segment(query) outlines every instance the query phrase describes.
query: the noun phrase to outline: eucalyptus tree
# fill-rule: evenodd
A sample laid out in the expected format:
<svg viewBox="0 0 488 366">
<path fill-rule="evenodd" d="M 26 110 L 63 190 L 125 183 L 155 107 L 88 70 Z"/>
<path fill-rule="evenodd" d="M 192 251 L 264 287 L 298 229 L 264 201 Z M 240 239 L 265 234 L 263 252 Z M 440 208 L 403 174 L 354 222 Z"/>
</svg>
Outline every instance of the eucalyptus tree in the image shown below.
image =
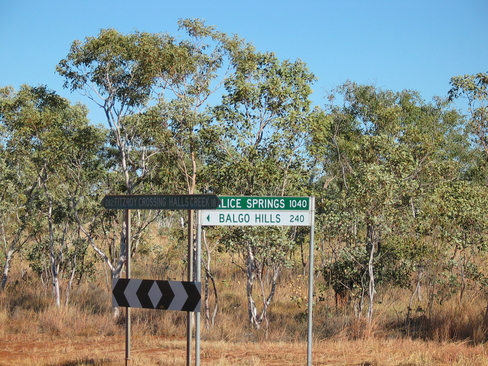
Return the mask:
<svg viewBox="0 0 488 366">
<path fill-rule="evenodd" d="M 462 241 L 457 234 L 452 237 L 457 239 L 457 246 L 461 245 L 462 253 L 466 251 L 475 252 L 486 247 L 482 245 L 485 231 L 483 226 L 486 216 L 484 212 L 486 204 L 480 201 L 487 192 L 481 192 L 468 202 L 469 193 L 473 190 L 486 190 L 488 178 L 488 73 L 480 73 L 463 75 L 452 77 L 450 81 L 451 88 L 448 93 L 450 100 L 465 100 L 467 104 L 468 130 L 472 139 L 474 150 L 470 167 L 466 171 L 466 178 L 471 184 L 465 187 L 461 187 L 463 192 L 468 192 L 464 198 L 453 192 L 448 202 L 457 202 L 450 205 L 449 217 L 458 219 L 451 228 L 461 226 L 458 232 L 465 236 Z M 465 274 L 461 272 L 461 281 L 454 288 L 460 288 L 460 300 L 462 298 Z M 486 275 L 481 271 L 476 275 L 481 283 L 486 286 Z M 469 204 L 474 206 L 466 213 L 459 212 L 458 207 L 464 207 Z M 473 272 L 479 271 L 475 264 L 472 260 L 469 264 Z M 471 225 L 467 223 L 466 215 L 472 214 Z M 474 231 L 469 229 L 474 225 L 479 225 Z M 479 237 L 473 237 L 473 233 L 477 233 Z M 485 317 L 488 318 L 488 305 Z M 461 259 L 460 263 L 465 262 Z"/>
<path fill-rule="evenodd" d="M 198 133 L 209 116 L 203 112 L 208 99 L 220 86 L 227 73 L 229 55 L 241 46 L 242 41 L 235 37 L 229 37 L 198 20 L 180 20 L 179 27 L 188 33 L 188 39 L 180 40 L 170 35 L 140 32 L 124 35 L 113 29 L 103 29 L 97 37 L 89 37 L 82 41 L 74 41 L 67 57 L 58 64 L 57 71 L 66 78 L 65 86 L 73 90 L 80 90 L 103 109 L 111 132 L 111 144 L 116 154 L 114 170 L 120 174 L 118 193 L 133 194 L 157 189 L 170 193 L 194 193 L 197 188 L 197 177 L 199 166 L 198 152 L 200 148 Z M 118 262 L 112 266 L 113 277 L 119 276 L 125 257 L 125 231 L 122 226 L 120 237 L 120 252 Z M 134 235 L 140 236 L 141 231 L 156 216 L 139 213 L 140 221 Z"/>
<path fill-rule="evenodd" d="M 219 125 L 214 123 L 212 111 L 213 103 L 217 103 L 222 92 L 221 88 L 235 73 L 243 54 L 255 52 L 253 46 L 236 36 L 230 36 L 198 20 L 186 20 L 179 21 L 180 28 L 185 29 L 190 37 L 178 45 L 187 51 L 187 71 L 178 78 L 162 75 L 165 87 L 165 93 L 143 116 L 150 122 L 144 125 L 151 128 L 157 147 L 166 153 L 158 155 L 158 177 L 164 179 L 171 178 L 172 190 L 176 192 L 185 191 L 190 194 L 198 192 L 203 193 L 218 193 L 210 182 L 209 169 L 212 161 L 218 161 L 220 156 L 219 146 L 224 138 Z M 208 327 L 210 323 L 210 290 L 209 285 L 213 278 L 211 266 L 211 247 L 216 245 L 206 240 L 203 262 L 205 266 L 205 311 Z M 214 320 L 219 306 L 217 287 L 212 285 Z M 193 242 L 193 224 L 190 220 L 188 236 Z M 188 249 L 193 255 L 193 246 Z M 192 219 L 191 211 L 187 218 Z M 177 229 L 181 237 L 181 229 Z"/>
<path fill-rule="evenodd" d="M 184 49 L 177 47 L 174 38 L 167 35 L 136 32 L 126 36 L 113 29 L 104 29 L 95 37 L 87 37 L 84 42 L 74 41 L 66 58 L 59 63 L 57 70 L 65 79 L 65 87 L 82 92 L 101 107 L 105 114 L 107 123 L 110 129 L 110 145 L 114 148 L 107 150 L 114 155 L 110 160 L 113 164 L 111 169 L 119 174 L 111 174 L 111 193 L 134 194 L 144 192 L 144 184 L 152 171 L 151 162 L 159 152 L 151 142 L 151 137 L 144 128 L 140 128 L 138 115 L 142 112 L 156 95 L 160 94 L 163 87 L 158 80 L 162 73 L 178 77 L 180 68 L 185 64 L 186 55 Z M 125 226 L 126 220 L 122 220 L 123 224 L 120 233 L 119 249 L 105 250 L 96 245 L 95 239 L 88 228 L 84 228 L 85 234 L 97 252 L 105 261 L 112 273 L 112 277 L 119 277 L 127 256 L 126 249 Z M 139 213 L 134 221 L 137 229 L 133 231 L 135 237 L 139 238 L 144 228 L 155 219 L 156 214 L 151 213 Z M 118 221 L 112 213 L 107 213 L 100 218 Z M 98 221 L 98 225 L 109 228 L 106 224 Z"/>
<path fill-rule="evenodd" d="M 169 156 L 174 162 L 180 177 L 181 185 L 189 194 L 205 190 L 206 182 L 198 182 L 198 175 L 203 171 L 202 161 L 204 156 L 208 156 L 209 147 L 221 136 L 216 136 L 210 111 L 222 92 L 221 87 L 230 76 L 234 74 L 236 59 L 239 55 L 252 47 L 243 40 L 235 36 L 230 36 L 217 30 L 212 26 L 208 26 L 202 21 L 194 19 L 179 20 L 180 29 L 184 29 L 188 34 L 189 38 L 178 43 L 178 47 L 185 51 L 186 60 L 179 75 L 161 74 L 160 82 L 164 85 L 164 95 L 160 95 L 154 106 L 148 110 L 147 117 L 153 121 L 152 127 L 155 134 L 158 130 L 156 145 L 166 153 L 159 156 L 165 159 Z M 161 167 L 167 171 L 167 162 L 162 162 Z"/>
<path fill-rule="evenodd" d="M 31 212 L 33 198 L 37 180 L 30 167 L 29 160 L 29 152 L 24 149 L 22 145 L 17 144 L 15 137 L 15 122 L 18 118 L 18 109 L 14 104 L 15 90 L 10 87 L 0 88 L 0 189 L 1 193 L 0 200 L 0 230 L 2 241 L 2 265 L 3 269 L 0 290 L 4 289 L 7 283 L 12 261 L 15 254 L 19 252 L 30 237 L 29 232 L 29 226 L 36 216 Z"/>
<path fill-rule="evenodd" d="M 364 302 L 368 298 L 367 320 L 372 321 L 377 282 L 391 282 L 396 285 L 407 285 L 411 273 L 420 262 L 422 250 L 416 229 L 423 218 L 422 211 L 426 196 L 430 195 L 434 188 L 445 182 L 459 179 L 463 167 L 461 163 L 467 144 L 462 128 L 464 121 L 456 111 L 449 109 L 449 102 L 437 99 L 427 105 L 416 92 L 409 91 L 395 92 L 381 90 L 369 85 L 359 85 L 349 82 L 338 88 L 337 92 L 344 100 L 344 106 L 328 106 L 328 116 L 314 126 L 311 152 L 326 173 L 323 187 L 325 199 L 323 205 L 324 222 L 328 225 L 334 225 L 335 231 L 328 231 L 335 241 L 347 245 L 335 247 L 337 263 L 331 263 L 326 272 L 335 282 L 336 290 L 351 290 L 356 299 L 357 316 L 361 316 Z M 415 243 L 417 251 L 408 246 Z"/>
<path fill-rule="evenodd" d="M 58 73 L 65 77 L 65 86 L 73 91 L 78 90 L 100 106 L 105 114 L 107 123 L 110 129 L 110 143 L 113 148 L 113 167 L 121 176 L 113 193 L 134 194 L 145 179 L 150 167 L 149 162 L 156 152 L 151 146 L 141 145 L 142 136 L 133 136 L 132 130 L 126 128 L 126 121 L 146 107 L 150 100 L 157 76 L 161 73 L 170 73 L 181 64 L 180 55 L 174 44 L 174 38 L 165 35 L 136 32 L 129 35 L 123 35 L 113 29 L 102 29 L 97 37 L 87 37 L 84 42 L 74 41 L 68 54 L 57 66 Z M 125 219 L 120 235 L 120 250 L 112 260 L 102 249 L 96 246 L 93 236 L 87 236 L 97 252 L 104 258 L 112 273 L 112 277 L 119 277 L 126 257 Z M 146 218 L 139 226 L 143 227 L 153 218 Z M 85 235 L 90 231 L 84 229 Z"/>
<path fill-rule="evenodd" d="M 272 53 L 260 53 L 251 48 L 246 48 L 234 59 L 235 71 L 226 81 L 221 105 L 214 108 L 215 120 L 219 127 L 222 138 L 215 146 L 216 152 L 208 161 L 208 174 L 212 189 L 221 194 L 266 196 L 303 195 L 309 179 L 306 146 L 310 106 L 311 85 L 315 78 L 302 61 L 281 61 Z M 257 328 L 268 323 L 267 312 L 276 290 L 280 270 L 286 263 L 288 254 L 294 247 L 295 229 L 274 228 L 239 228 L 228 231 L 221 241 L 227 250 L 237 254 L 240 259 L 239 264 L 248 277 L 246 289 L 250 324 Z M 255 300 L 256 295 L 261 297 L 260 312 Z M 256 280 L 260 289 L 255 290 Z"/>
<path fill-rule="evenodd" d="M 22 86 L 17 93 L 12 91 L 2 104 L 2 118 L 8 132 L 7 150 L 10 154 L 9 164 L 18 167 L 22 164 L 21 173 L 26 176 L 16 182 L 22 183 L 20 190 L 25 196 L 23 205 L 18 208 L 21 215 L 19 229 L 29 222 L 28 233 L 37 244 L 29 251 L 32 267 L 51 281 L 56 305 L 60 306 L 60 276 L 66 274 L 70 277 L 69 288 L 79 268 L 79 263 L 86 259 L 86 250 L 83 249 L 84 243 L 78 236 L 78 228 L 71 203 L 74 195 L 79 201 L 91 194 L 97 194 L 93 181 L 74 179 L 83 176 L 96 175 L 92 169 L 98 160 L 98 153 L 105 140 L 105 135 L 95 127 L 88 125 L 87 109 L 80 105 L 73 106 L 66 100 L 44 86 L 36 87 Z M 11 242 L 11 248 L 15 249 L 16 239 Z"/>
</svg>

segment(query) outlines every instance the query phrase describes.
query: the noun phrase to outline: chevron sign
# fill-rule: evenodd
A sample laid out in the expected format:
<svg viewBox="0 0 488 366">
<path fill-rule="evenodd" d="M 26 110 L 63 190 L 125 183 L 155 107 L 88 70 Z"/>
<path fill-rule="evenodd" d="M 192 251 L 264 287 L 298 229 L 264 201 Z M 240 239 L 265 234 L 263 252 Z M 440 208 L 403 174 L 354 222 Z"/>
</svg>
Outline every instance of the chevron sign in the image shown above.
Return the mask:
<svg viewBox="0 0 488 366">
<path fill-rule="evenodd" d="M 167 281 L 140 279 L 124 279 L 120 278 L 112 280 L 112 302 L 113 306 L 142 308 L 170 310 L 196 312 L 200 312 L 201 306 L 201 282 Z"/>
</svg>

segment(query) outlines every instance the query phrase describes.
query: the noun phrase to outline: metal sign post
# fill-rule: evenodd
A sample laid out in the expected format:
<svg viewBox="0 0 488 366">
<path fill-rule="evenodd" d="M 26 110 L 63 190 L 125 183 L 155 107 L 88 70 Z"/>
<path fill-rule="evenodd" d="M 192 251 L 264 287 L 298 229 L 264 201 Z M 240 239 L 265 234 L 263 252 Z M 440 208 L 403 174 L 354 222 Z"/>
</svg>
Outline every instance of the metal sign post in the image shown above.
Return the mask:
<svg viewBox="0 0 488 366">
<path fill-rule="evenodd" d="M 308 301 L 308 315 L 307 348 L 307 366 L 312 366 L 312 360 L 313 324 L 313 301 L 314 279 L 314 246 L 315 248 L 314 239 L 315 215 L 315 197 L 311 197 L 311 217 L 310 238 L 309 261 L 309 278 Z"/>
<path fill-rule="evenodd" d="M 126 279 L 129 279 L 131 274 L 131 249 L 130 240 L 131 232 L 130 230 L 131 226 L 130 209 L 125 209 L 126 234 L 125 232 L 126 238 Z M 131 344 L 130 346 L 131 328 L 131 312 L 130 307 L 126 307 L 126 339 L 125 362 L 126 366 L 130 363 L 130 352 Z"/>
<path fill-rule="evenodd" d="M 188 210 L 188 249 L 187 253 L 188 269 L 188 278 L 187 276 L 188 281 L 193 281 L 193 210 Z M 191 366 L 191 361 L 192 349 L 191 351 L 192 331 L 193 326 L 192 323 L 192 313 L 187 311 L 187 353 L 186 366 Z"/>
<path fill-rule="evenodd" d="M 201 282 L 201 236 L 202 232 L 201 225 L 200 214 L 197 214 L 197 227 L 196 260 L 196 280 Z M 200 329 L 201 323 L 200 325 L 201 316 L 199 311 L 195 315 L 195 321 L 196 325 L 195 330 L 195 365 L 200 366 L 200 340 L 201 334 Z"/>
</svg>

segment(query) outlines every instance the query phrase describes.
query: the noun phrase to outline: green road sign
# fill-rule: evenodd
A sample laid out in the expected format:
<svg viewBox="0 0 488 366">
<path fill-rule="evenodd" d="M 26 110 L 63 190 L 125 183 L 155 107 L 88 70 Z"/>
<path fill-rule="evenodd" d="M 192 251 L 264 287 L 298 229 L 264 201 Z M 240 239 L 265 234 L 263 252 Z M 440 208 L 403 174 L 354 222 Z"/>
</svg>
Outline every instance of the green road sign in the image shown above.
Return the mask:
<svg viewBox="0 0 488 366">
<path fill-rule="evenodd" d="M 109 209 L 128 209 L 139 210 L 143 209 L 164 210 L 208 210 L 217 208 L 221 202 L 218 196 L 211 194 L 189 194 L 187 195 L 108 195 L 104 197 L 101 203 L 104 208 Z"/>
<path fill-rule="evenodd" d="M 310 197 L 287 197 L 249 196 L 218 196 L 222 203 L 216 208 L 219 210 L 259 210 L 282 211 L 311 211 L 310 202 Z"/>
<path fill-rule="evenodd" d="M 311 197 L 271 197 L 263 196 L 259 197 L 247 196 L 219 196 L 221 203 L 216 210 L 208 211 L 204 210 L 200 211 L 201 223 L 204 226 L 312 226 L 312 218 Z"/>
</svg>

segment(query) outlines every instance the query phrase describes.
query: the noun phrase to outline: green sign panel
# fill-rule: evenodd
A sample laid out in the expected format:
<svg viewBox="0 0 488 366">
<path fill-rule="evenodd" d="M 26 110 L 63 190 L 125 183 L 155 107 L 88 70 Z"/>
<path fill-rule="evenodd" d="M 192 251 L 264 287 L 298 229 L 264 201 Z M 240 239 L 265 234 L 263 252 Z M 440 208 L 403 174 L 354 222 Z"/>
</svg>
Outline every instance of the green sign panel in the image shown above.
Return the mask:
<svg viewBox="0 0 488 366">
<path fill-rule="evenodd" d="M 288 211 L 311 211 L 310 202 L 310 197 L 288 197 L 248 196 L 219 196 L 221 202 L 217 209 L 218 210 L 240 210 L 238 211 L 251 210 Z"/>
<path fill-rule="evenodd" d="M 164 210 L 204 210 L 217 208 L 221 202 L 218 196 L 211 194 L 196 194 L 192 195 L 187 195 L 108 195 L 104 197 L 101 203 L 107 209 L 128 209 L 139 210 L 143 209 Z"/>
</svg>

